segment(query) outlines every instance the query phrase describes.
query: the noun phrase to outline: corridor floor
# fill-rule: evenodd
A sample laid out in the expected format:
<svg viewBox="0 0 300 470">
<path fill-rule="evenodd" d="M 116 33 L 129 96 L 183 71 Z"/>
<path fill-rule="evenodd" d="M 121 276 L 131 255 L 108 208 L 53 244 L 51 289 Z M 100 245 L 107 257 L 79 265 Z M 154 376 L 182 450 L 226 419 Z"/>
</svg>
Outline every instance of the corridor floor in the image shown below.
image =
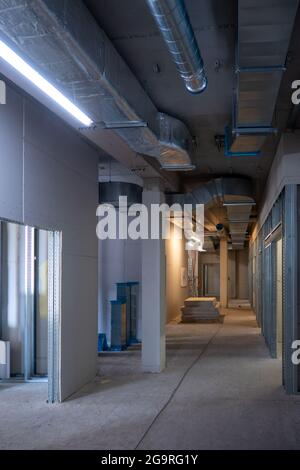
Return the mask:
<svg viewBox="0 0 300 470">
<path fill-rule="evenodd" d="M 0 449 L 160 449 L 300 449 L 300 397 L 286 395 L 281 385 L 281 362 L 270 358 L 251 311 L 227 309 L 224 325 L 194 325 L 170 324 L 167 328 L 167 368 L 162 374 L 144 374 L 140 366 L 140 351 L 136 349 L 122 353 L 105 353 L 99 359 L 99 374 L 94 381 L 61 405 L 47 405 L 46 400 L 46 384 L 0 385 Z"/>
</svg>

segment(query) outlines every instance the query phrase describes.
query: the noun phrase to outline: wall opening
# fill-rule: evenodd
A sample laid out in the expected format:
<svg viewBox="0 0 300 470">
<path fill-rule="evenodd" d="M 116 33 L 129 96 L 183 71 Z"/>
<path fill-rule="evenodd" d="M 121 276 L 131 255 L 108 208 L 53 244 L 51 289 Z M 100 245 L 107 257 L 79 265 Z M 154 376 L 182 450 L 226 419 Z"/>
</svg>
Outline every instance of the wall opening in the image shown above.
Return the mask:
<svg viewBox="0 0 300 470">
<path fill-rule="evenodd" d="M 51 401 L 58 399 L 59 384 L 57 379 L 53 389 L 53 373 L 59 369 L 53 365 L 59 362 L 59 352 L 57 347 L 53 348 L 53 337 L 58 338 L 60 325 L 58 316 L 55 323 L 53 313 L 55 308 L 60 313 L 60 300 L 58 287 L 60 282 L 60 235 L 56 232 L 52 232 L 1 220 L 0 225 L 0 343 L 1 347 L 0 364 L 0 382 L 49 382 L 52 387 L 49 397 Z"/>
</svg>

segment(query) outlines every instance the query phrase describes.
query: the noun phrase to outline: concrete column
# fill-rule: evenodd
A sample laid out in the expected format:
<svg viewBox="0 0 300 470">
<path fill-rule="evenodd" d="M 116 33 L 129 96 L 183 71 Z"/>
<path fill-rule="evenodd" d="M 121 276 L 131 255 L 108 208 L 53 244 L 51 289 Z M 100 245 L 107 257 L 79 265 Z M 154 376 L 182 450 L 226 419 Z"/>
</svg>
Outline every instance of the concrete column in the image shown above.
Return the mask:
<svg viewBox="0 0 300 470">
<path fill-rule="evenodd" d="M 226 308 L 227 308 L 228 304 L 228 246 L 227 239 L 223 238 L 220 241 L 220 299 L 221 307 Z"/>
<path fill-rule="evenodd" d="M 165 255 L 165 241 L 161 239 L 157 240 L 142 240 L 142 364 L 145 371 L 157 373 L 162 371 L 165 367 L 166 355 L 165 328 L 166 316 L 166 278 Z M 150 215 L 151 204 L 162 204 L 164 201 L 164 193 L 159 180 L 151 180 L 146 183 L 143 193 L 143 202 L 147 207 Z"/>
</svg>

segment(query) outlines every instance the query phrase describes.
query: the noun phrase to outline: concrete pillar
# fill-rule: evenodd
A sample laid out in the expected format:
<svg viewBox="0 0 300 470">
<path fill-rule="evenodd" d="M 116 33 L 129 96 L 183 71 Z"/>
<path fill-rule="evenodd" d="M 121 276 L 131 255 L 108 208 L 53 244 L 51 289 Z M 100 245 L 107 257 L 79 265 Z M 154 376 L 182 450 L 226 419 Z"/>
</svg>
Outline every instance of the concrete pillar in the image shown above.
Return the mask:
<svg viewBox="0 0 300 470">
<path fill-rule="evenodd" d="M 142 366 L 145 371 L 157 373 L 162 371 L 165 367 L 166 355 L 165 328 L 166 316 L 166 278 L 165 255 L 165 241 L 161 239 L 157 240 L 142 240 Z M 145 185 L 143 193 L 143 202 L 147 207 L 150 215 L 151 204 L 162 204 L 164 201 L 164 195 L 160 180 L 150 180 Z"/>
<path fill-rule="evenodd" d="M 220 241 L 220 299 L 221 307 L 226 308 L 227 308 L 228 304 L 228 246 L 227 239 L 223 238 Z"/>
</svg>

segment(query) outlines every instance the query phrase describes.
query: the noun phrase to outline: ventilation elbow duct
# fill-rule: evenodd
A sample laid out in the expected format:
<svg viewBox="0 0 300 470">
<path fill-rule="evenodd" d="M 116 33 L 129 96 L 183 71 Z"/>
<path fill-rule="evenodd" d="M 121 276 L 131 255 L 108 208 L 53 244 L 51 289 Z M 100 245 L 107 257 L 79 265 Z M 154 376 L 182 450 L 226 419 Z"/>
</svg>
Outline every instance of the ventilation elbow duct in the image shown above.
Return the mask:
<svg viewBox="0 0 300 470">
<path fill-rule="evenodd" d="M 189 193 L 179 194 L 168 194 L 166 200 L 169 205 L 177 203 L 182 204 L 191 204 L 195 207 L 196 204 L 203 204 L 207 210 L 217 204 L 221 204 L 226 208 L 228 223 L 228 227 L 224 227 L 220 223 L 216 227 L 219 238 L 226 237 L 228 228 L 232 244 L 232 249 L 236 250 L 244 248 L 252 208 L 255 204 L 252 192 L 252 188 L 251 181 L 241 178 L 230 177 L 226 178 L 218 178 L 202 184 Z"/>
<path fill-rule="evenodd" d="M 147 0 L 150 10 L 177 67 L 179 73 L 183 80 L 188 91 L 192 93 L 200 93 L 206 89 L 207 81 L 205 74 L 203 62 L 193 29 L 190 22 L 183 0 Z"/>
</svg>

